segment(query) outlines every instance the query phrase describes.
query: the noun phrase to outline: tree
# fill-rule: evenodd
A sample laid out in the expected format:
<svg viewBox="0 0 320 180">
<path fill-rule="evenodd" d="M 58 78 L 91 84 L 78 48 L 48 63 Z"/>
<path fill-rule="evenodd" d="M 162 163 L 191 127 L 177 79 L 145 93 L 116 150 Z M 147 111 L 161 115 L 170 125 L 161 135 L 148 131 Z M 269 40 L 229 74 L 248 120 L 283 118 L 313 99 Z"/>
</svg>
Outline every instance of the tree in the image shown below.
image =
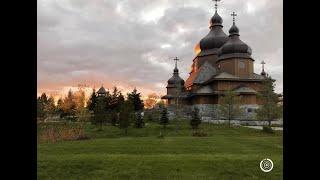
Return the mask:
<svg viewBox="0 0 320 180">
<path fill-rule="evenodd" d="M 263 87 L 261 92 L 258 95 L 258 97 L 262 100 L 263 104 L 256 112 L 257 112 L 257 119 L 262 120 L 267 120 L 268 122 L 268 126 L 270 127 L 271 125 L 271 121 L 275 120 L 281 117 L 282 113 L 282 110 L 281 106 L 278 106 L 278 96 L 274 91 L 275 83 L 274 85 L 275 80 L 270 77 L 267 77 L 263 83 L 262 86 Z"/>
<path fill-rule="evenodd" d="M 53 112 L 55 108 L 54 101 L 52 97 L 48 98 L 49 97 L 45 94 L 47 93 L 42 93 L 40 97 L 37 100 L 37 117 L 43 120 L 44 119 L 52 112 Z"/>
<path fill-rule="evenodd" d="M 137 89 L 135 88 L 132 92 L 127 94 L 128 100 L 128 101 L 132 102 L 132 103 L 134 106 L 134 111 L 136 112 L 142 110 L 143 110 L 144 105 L 142 99 L 141 101 L 141 97 L 140 93 L 137 93 Z"/>
<path fill-rule="evenodd" d="M 80 122 L 80 127 L 83 128 L 85 123 L 88 122 L 91 116 L 90 111 L 86 108 L 82 107 L 84 108 L 81 108 L 77 109 L 76 115 L 77 117 L 77 121 Z"/>
<path fill-rule="evenodd" d="M 95 90 L 94 88 L 90 98 L 89 99 L 87 103 L 87 106 L 90 111 L 93 111 L 96 105 L 97 97 Z"/>
<path fill-rule="evenodd" d="M 60 118 L 63 112 L 63 101 L 60 97 L 58 101 L 57 100 L 56 113 L 60 115 Z"/>
<path fill-rule="evenodd" d="M 133 104 L 129 101 L 125 101 L 120 107 L 119 125 L 120 130 L 121 129 L 124 129 L 125 133 L 126 136 L 127 134 L 128 128 L 130 125 L 132 117 L 133 111 L 134 113 L 134 108 Z"/>
<path fill-rule="evenodd" d="M 142 116 L 140 111 L 136 113 L 135 120 L 135 127 L 138 128 L 142 128 L 144 124 Z"/>
<path fill-rule="evenodd" d="M 47 93 L 42 93 L 39 99 L 40 102 L 44 104 L 47 104 L 48 98 L 46 94 Z"/>
<path fill-rule="evenodd" d="M 98 96 L 96 100 L 96 104 L 94 110 L 93 109 L 94 115 L 93 120 L 93 124 L 95 124 L 99 126 L 99 130 L 102 130 L 102 126 L 106 119 L 106 110 L 105 97 L 103 96 Z"/>
<path fill-rule="evenodd" d="M 119 92 L 117 87 L 115 86 L 113 89 L 111 96 L 110 103 L 110 109 L 112 110 L 119 111 L 120 109 L 120 104 L 118 102 L 120 101 L 118 101 L 119 99 L 118 98 L 120 94 L 120 92 Z"/>
<path fill-rule="evenodd" d="M 46 112 L 45 114 L 43 99 L 42 100 L 40 96 L 38 99 L 37 97 L 37 119 L 38 117 L 41 121 L 42 120 L 46 117 Z M 47 100 L 46 97 L 45 99 Z"/>
<path fill-rule="evenodd" d="M 199 116 L 199 109 L 196 107 L 195 107 L 192 112 L 192 117 L 190 122 L 190 126 L 191 125 L 193 130 L 198 129 L 198 127 L 201 123 L 201 120 Z"/>
<path fill-rule="evenodd" d="M 71 88 L 68 93 L 67 98 L 66 96 L 63 102 L 63 106 L 64 116 L 66 116 L 71 120 L 75 120 L 74 115 L 75 117 L 76 111 L 76 106 L 77 108 L 74 96 L 71 90 Z"/>
<path fill-rule="evenodd" d="M 55 102 L 54 104 L 54 99 L 51 95 L 48 99 L 46 104 L 45 105 L 45 111 L 47 114 L 48 115 L 53 115 L 55 113 L 56 109 Z"/>
<path fill-rule="evenodd" d="M 85 107 L 85 93 L 81 88 L 74 96 L 76 105 L 76 109 L 81 109 Z"/>
<path fill-rule="evenodd" d="M 164 107 L 162 110 L 161 114 L 160 123 L 162 126 L 163 124 L 163 129 L 165 129 L 167 124 L 169 123 L 168 115 L 167 108 Z"/>
<path fill-rule="evenodd" d="M 157 103 L 157 102 L 160 97 L 155 93 L 151 93 L 153 94 L 149 94 L 147 98 L 146 100 L 145 98 L 144 105 L 147 109 L 151 109 L 154 108 Z"/>
<path fill-rule="evenodd" d="M 238 94 L 231 90 L 229 90 L 225 92 L 225 93 L 221 98 L 221 103 L 219 106 L 219 110 L 220 116 L 226 118 L 229 122 L 229 128 L 231 124 L 231 120 L 237 118 L 237 117 L 242 115 L 242 110 L 240 107 L 240 98 L 238 95 Z"/>
</svg>

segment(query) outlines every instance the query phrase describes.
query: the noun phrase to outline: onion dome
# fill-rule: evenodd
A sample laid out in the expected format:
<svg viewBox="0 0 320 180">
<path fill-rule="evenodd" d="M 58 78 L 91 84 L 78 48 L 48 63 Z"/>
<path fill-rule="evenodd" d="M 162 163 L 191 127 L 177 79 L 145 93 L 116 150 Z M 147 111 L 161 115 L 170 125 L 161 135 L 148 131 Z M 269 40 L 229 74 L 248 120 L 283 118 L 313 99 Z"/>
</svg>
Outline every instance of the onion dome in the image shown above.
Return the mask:
<svg viewBox="0 0 320 180">
<path fill-rule="evenodd" d="M 211 18 L 210 23 L 210 28 L 214 26 L 219 26 L 224 27 L 222 25 L 223 21 L 221 17 L 217 12 L 216 10 L 215 13 L 213 17 Z"/>
<path fill-rule="evenodd" d="M 219 53 L 219 60 L 231 58 L 249 58 L 253 60 L 251 56 L 252 52 L 252 50 L 247 44 L 240 40 L 239 36 L 240 36 L 239 32 L 239 28 L 235 25 L 235 22 L 233 22 L 233 24 L 229 31 L 229 40 L 220 48 Z"/>
<path fill-rule="evenodd" d="M 166 87 L 175 87 L 179 85 L 182 87 L 183 87 L 185 82 L 184 81 L 179 75 L 179 71 L 177 67 L 177 62 L 176 64 L 173 72 L 173 76 L 168 80 L 168 86 Z"/>
<path fill-rule="evenodd" d="M 222 23 L 223 21 L 219 14 L 218 14 L 216 10 L 215 13 L 213 17 L 211 18 L 210 23 L 210 31 L 204 38 L 200 40 L 199 44 L 197 44 L 195 50 L 196 54 L 197 54 L 202 51 L 212 49 L 219 48 L 228 40 L 228 36 L 223 32 L 222 27 L 223 29 Z M 200 51 L 199 49 L 200 46 Z"/>
</svg>

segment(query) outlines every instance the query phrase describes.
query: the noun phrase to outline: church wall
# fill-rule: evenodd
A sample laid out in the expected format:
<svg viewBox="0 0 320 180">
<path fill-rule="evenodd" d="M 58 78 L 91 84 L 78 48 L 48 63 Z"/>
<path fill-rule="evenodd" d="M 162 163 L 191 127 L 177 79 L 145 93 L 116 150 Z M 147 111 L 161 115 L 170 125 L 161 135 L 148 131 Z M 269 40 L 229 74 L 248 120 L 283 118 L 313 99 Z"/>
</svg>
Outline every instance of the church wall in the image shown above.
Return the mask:
<svg viewBox="0 0 320 180">
<path fill-rule="evenodd" d="M 256 97 L 256 95 L 252 94 L 248 94 L 244 95 L 240 95 L 240 103 L 243 104 L 257 104 Z"/>
<path fill-rule="evenodd" d="M 261 87 L 261 82 L 255 82 L 249 81 L 245 82 L 237 81 L 217 81 L 217 90 L 221 91 L 230 90 L 228 89 L 233 89 L 241 85 L 243 85 L 251 88 L 257 91 L 260 91 Z"/>
<path fill-rule="evenodd" d="M 221 70 L 236 76 L 246 78 L 251 77 L 253 73 L 253 61 L 250 59 L 241 59 L 231 58 L 233 59 L 228 59 L 220 61 L 219 63 Z"/>
<path fill-rule="evenodd" d="M 210 63 L 213 67 L 217 67 L 216 64 L 217 59 L 218 59 L 217 55 L 207 55 L 209 56 L 205 56 L 197 57 L 196 62 L 196 68 L 199 69 L 206 61 Z"/>
<path fill-rule="evenodd" d="M 175 94 L 176 94 L 176 88 L 167 88 L 167 94 L 172 94 L 170 95 Z"/>
<path fill-rule="evenodd" d="M 218 99 L 217 96 L 199 96 L 195 97 L 192 101 L 192 104 L 216 104 L 218 103 Z"/>
<path fill-rule="evenodd" d="M 252 77 L 253 69 L 253 64 L 252 60 L 248 59 L 234 59 L 235 61 L 235 75 L 241 77 L 245 78 L 248 77 Z"/>
<path fill-rule="evenodd" d="M 235 75 L 235 62 L 233 60 L 229 59 L 228 60 L 224 60 L 219 62 L 220 68 L 221 71 L 226 72 L 230 74 Z"/>
</svg>

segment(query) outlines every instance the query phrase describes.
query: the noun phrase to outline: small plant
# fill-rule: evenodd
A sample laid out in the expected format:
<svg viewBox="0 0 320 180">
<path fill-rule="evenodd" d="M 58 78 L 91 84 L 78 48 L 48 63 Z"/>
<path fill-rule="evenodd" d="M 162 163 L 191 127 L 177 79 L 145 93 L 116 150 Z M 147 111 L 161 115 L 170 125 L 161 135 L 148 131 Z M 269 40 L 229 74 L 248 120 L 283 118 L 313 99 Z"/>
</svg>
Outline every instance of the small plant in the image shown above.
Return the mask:
<svg viewBox="0 0 320 180">
<path fill-rule="evenodd" d="M 266 133 L 269 133 L 273 134 L 274 132 L 274 130 L 269 126 L 263 126 L 263 127 L 262 131 Z"/>
<path fill-rule="evenodd" d="M 142 128 L 144 125 L 143 119 L 141 113 L 142 112 L 137 112 L 135 118 L 135 127 L 138 128 Z"/>
<path fill-rule="evenodd" d="M 201 123 L 201 120 L 199 116 L 199 110 L 198 108 L 194 108 L 192 112 L 192 117 L 190 123 L 191 126 L 193 130 L 198 129 L 198 127 Z"/>
<path fill-rule="evenodd" d="M 204 132 L 193 132 L 192 136 L 199 137 L 204 137 L 208 136 L 208 134 Z"/>
<path fill-rule="evenodd" d="M 169 123 L 168 114 L 167 109 L 164 107 L 162 110 L 160 121 L 160 124 L 163 125 L 163 129 L 165 129 L 167 124 Z"/>
</svg>

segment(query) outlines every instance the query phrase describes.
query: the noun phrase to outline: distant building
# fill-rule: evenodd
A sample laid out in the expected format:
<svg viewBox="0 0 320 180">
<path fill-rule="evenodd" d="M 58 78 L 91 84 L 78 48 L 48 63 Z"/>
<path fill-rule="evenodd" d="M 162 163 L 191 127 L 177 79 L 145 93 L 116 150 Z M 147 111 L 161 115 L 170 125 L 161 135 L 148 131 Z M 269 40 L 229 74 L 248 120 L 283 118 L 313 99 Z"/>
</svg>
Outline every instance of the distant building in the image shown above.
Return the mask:
<svg viewBox="0 0 320 180">
<path fill-rule="evenodd" d="M 261 105 L 261 100 L 257 97 L 257 93 L 261 90 L 262 83 L 266 76 L 263 67 L 260 75 L 254 72 L 254 60 L 252 57 L 252 49 L 244 42 L 240 38 L 239 28 L 236 26 L 235 19 L 236 14 L 232 13 L 233 19 L 233 24 L 229 30 L 229 37 L 223 30 L 222 19 L 216 9 L 215 13 L 210 21 L 210 31 L 195 47 L 195 57 L 192 62 L 191 69 L 189 76 L 185 82 L 179 75 L 179 71 L 177 65 L 177 57 L 173 73 L 173 76 L 168 80 L 167 89 L 167 94 L 161 98 L 166 99 L 168 107 L 173 111 L 176 103 L 180 104 L 182 109 L 186 113 L 190 112 L 193 107 L 198 107 L 202 117 L 217 118 L 217 105 L 221 102 L 221 98 L 227 90 L 234 90 L 241 96 L 241 104 L 247 113 L 247 117 L 253 114 L 257 108 Z M 264 66 L 264 62 L 262 62 L 262 67 Z"/>
</svg>

